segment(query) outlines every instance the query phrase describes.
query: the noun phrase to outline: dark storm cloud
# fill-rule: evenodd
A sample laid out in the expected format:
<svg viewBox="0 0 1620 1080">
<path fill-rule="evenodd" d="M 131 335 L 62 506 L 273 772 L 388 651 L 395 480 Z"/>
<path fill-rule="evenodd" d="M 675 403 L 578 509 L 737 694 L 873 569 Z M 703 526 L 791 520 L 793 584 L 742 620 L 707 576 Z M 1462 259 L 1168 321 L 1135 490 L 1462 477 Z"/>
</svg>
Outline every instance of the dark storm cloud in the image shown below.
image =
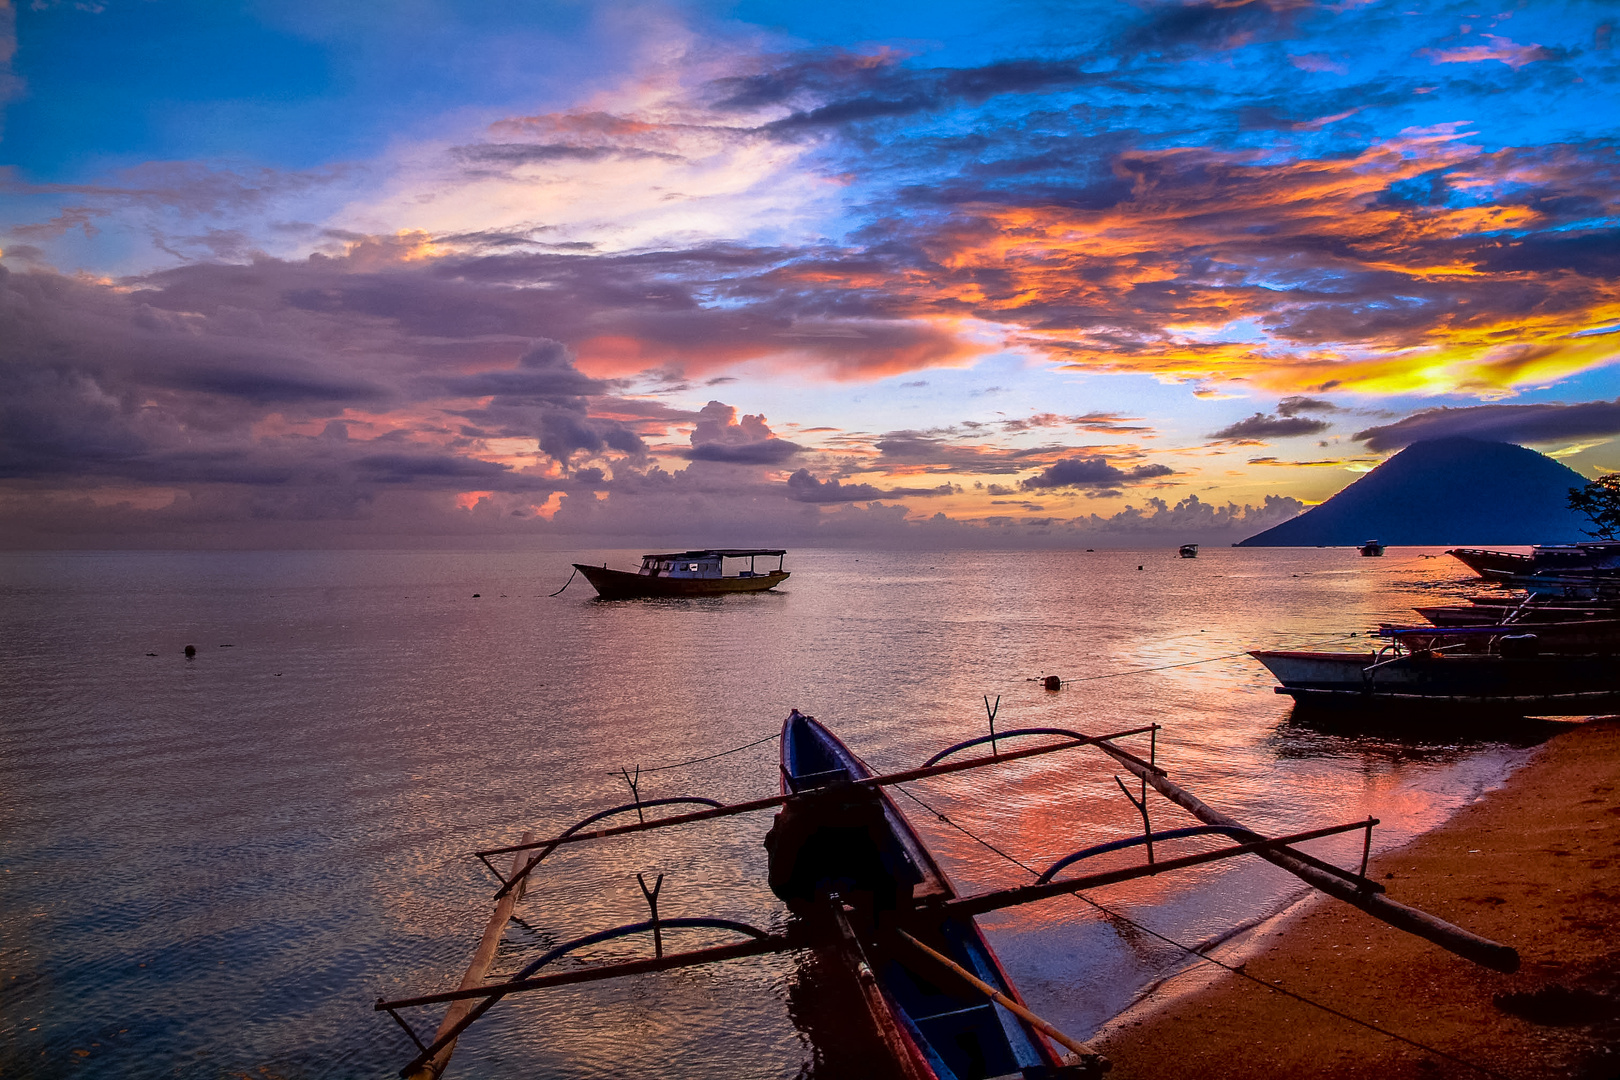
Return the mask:
<svg viewBox="0 0 1620 1080">
<path fill-rule="evenodd" d="M 449 393 L 459 396 L 476 397 L 495 396 L 507 402 L 517 399 L 538 399 L 555 401 L 560 398 L 578 398 L 606 393 L 613 386 L 610 382 L 584 376 L 574 365 L 572 353 L 561 342 L 543 338 L 519 358 L 517 369 L 502 369 L 446 379 L 441 383 Z"/>
<path fill-rule="evenodd" d="M 1312 435 L 1328 430 L 1331 426 L 1328 422 L 1287 413 L 1279 416 L 1272 416 L 1258 412 L 1250 417 L 1232 424 L 1212 434 L 1210 438 L 1223 441 L 1244 441 Z"/>
<path fill-rule="evenodd" d="M 1338 406 L 1327 400 L 1297 395 L 1284 398 L 1277 404 L 1277 413 L 1283 417 L 1294 417 L 1300 413 L 1317 412 L 1332 412 L 1339 411 Z"/>
<path fill-rule="evenodd" d="M 1170 54 L 1198 50 L 1224 50 L 1254 39 L 1278 36 L 1287 32 L 1293 22 L 1290 6 L 1274 6 L 1264 0 L 1250 0 L 1246 3 L 1196 2 L 1190 3 L 1163 3 L 1150 8 L 1148 17 L 1124 37 L 1121 47 L 1132 52 Z"/>
<path fill-rule="evenodd" d="M 821 482 L 806 468 L 794 472 L 785 483 L 789 499 L 804 503 L 827 504 L 850 502 L 863 502 L 886 499 L 949 495 L 955 490 L 949 483 L 930 488 L 912 488 L 906 487 L 882 489 L 866 483 L 844 484 L 834 477 Z"/>
<path fill-rule="evenodd" d="M 1620 435 L 1620 399 L 1570 404 L 1510 404 L 1452 408 L 1445 407 L 1421 411 L 1392 424 L 1364 429 L 1353 436 L 1376 452 L 1394 451 L 1418 441 L 1455 436 L 1468 436 L 1480 439 L 1516 443 L 1548 443 L 1579 439 Z"/>
<path fill-rule="evenodd" d="M 1102 457 L 1085 458 L 1066 458 L 1055 463 L 1039 475 L 1025 479 L 1021 486 L 1026 490 L 1068 488 L 1091 489 L 1112 489 L 1133 481 L 1153 479 L 1174 474 L 1173 470 L 1161 464 L 1146 464 L 1122 470 Z"/>
<path fill-rule="evenodd" d="M 264 371 L 196 368 L 179 368 L 154 382 L 171 388 L 240 398 L 257 405 L 306 402 L 348 402 L 367 404 L 383 400 L 388 394 L 383 388 L 364 382 L 304 378 Z"/>
<path fill-rule="evenodd" d="M 1612 281 L 1620 277 L 1620 228 L 1551 235 L 1534 235 L 1518 239 L 1497 241 L 1481 250 L 1476 257 L 1476 265 L 1482 270 L 1495 273 L 1509 273 L 1563 271 L 1598 280 Z M 1547 211 L 1560 215 L 1595 216 L 1603 211 L 1594 199 L 1572 197 L 1567 200 L 1548 200 L 1544 206 Z"/>
<path fill-rule="evenodd" d="M 803 451 L 803 447 L 782 439 L 772 438 L 750 443 L 703 443 L 681 452 L 687 460 L 745 465 L 777 465 Z"/>
</svg>

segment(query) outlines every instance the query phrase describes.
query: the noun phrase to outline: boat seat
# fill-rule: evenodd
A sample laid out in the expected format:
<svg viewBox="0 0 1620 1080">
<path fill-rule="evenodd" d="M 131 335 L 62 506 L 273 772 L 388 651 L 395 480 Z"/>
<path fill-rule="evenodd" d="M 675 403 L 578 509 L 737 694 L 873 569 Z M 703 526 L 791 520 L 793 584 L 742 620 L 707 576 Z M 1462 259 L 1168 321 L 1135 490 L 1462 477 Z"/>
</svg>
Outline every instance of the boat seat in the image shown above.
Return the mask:
<svg viewBox="0 0 1620 1080">
<path fill-rule="evenodd" d="M 936 1020 L 992 1010 L 991 1002 L 985 1001 L 967 1007 L 942 1011 L 924 1016 L 913 1016 L 913 1021 L 919 1025 Z"/>
<path fill-rule="evenodd" d="M 840 767 L 830 770 L 801 774 L 791 778 L 791 784 L 796 792 L 812 788 L 820 787 L 843 780 L 848 780 L 850 775 L 848 768 L 844 767 Z"/>
</svg>

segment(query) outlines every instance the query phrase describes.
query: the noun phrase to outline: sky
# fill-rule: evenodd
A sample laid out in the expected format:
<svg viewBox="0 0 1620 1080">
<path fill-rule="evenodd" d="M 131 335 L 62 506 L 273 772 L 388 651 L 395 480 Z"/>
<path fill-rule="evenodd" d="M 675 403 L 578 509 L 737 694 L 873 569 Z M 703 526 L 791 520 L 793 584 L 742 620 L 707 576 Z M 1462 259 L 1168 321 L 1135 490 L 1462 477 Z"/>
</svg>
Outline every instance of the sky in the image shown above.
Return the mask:
<svg viewBox="0 0 1620 1080">
<path fill-rule="evenodd" d="M 757 0 L 676 3 L 261 0 L 0 0 L 0 538 L 9 547 L 482 543 L 570 548 L 649 544 L 1132 545 L 1239 540 L 1317 504 L 1413 441 L 1461 433 L 1533 446 L 1591 477 L 1620 467 L 1620 78 L 1613 3 L 1246 0 L 804 4 Z"/>
</svg>

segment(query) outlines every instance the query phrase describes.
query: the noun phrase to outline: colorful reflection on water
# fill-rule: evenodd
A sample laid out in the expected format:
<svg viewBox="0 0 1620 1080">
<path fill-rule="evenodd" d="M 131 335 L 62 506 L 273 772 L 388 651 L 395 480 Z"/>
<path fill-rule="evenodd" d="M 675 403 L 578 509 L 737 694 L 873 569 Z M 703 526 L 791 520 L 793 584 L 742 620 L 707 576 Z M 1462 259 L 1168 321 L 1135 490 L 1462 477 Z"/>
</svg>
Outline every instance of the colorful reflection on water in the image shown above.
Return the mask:
<svg viewBox="0 0 1620 1080">
<path fill-rule="evenodd" d="M 479 555 L 416 553 L 0 555 L 0 691 L 6 704 L 0 735 L 0 1068 L 22 1076 L 386 1076 L 411 1056 L 405 1038 L 370 1002 L 454 986 L 481 931 L 493 883 L 467 851 L 514 842 L 526 827 L 547 834 L 629 797 L 619 769 L 641 767 L 643 798 L 696 793 L 729 802 L 775 793 L 774 743 L 680 769 L 653 769 L 772 735 L 791 707 L 822 718 L 879 771 L 902 769 L 987 728 L 982 698 L 1000 699 L 997 727 L 1056 726 L 1094 732 L 1159 723 L 1158 761 L 1207 802 L 1258 828 L 1284 833 L 1378 815 L 1380 848 L 1430 828 L 1522 759 L 1521 747 L 1500 738 L 1328 731 L 1298 722 L 1247 649 L 1329 643 L 1471 587 L 1460 564 L 1413 548 L 1366 560 L 1351 550 L 1206 549 L 1195 561 L 1153 552 L 948 553 L 792 552 L 781 592 L 711 601 L 597 602 L 581 581 L 551 600 L 574 557 L 631 567 L 641 552 Z M 782 955 L 506 1001 L 461 1040 L 453 1076 L 848 1077 L 864 1059 L 827 970 Z M 510 973 L 558 942 L 646 916 L 635 872 L 665 873 L 661 915 L 712 915 L 780 928 L 786 917 L 763 883 L 766 814 L 565 849 L 548 860 L 507 935 L 496 970 Z M 1037 869 L 1077 848 L 1141 831 L 1109 760 L 1093 751 L 1040 758 L 910 785 L 899 799 L 963 891 L 1022 883 L 1031 877 L 974 837 Z M 1186 956 L 1077 899 L 1063 898 L 981 920 L 1031 1006 L 1082 1038 Z M 1194 945 L 1286 903 L 1297 883 L 1248 859 L 1097 890 L 1093 899 L 1174 940 Z M 627 939 L 579 955 L 590 960 L 644 956 L 647 943 Z M 1349 863 L 1360 857 L 1359 836 L 1313 844 L 1312 851 Z M 1159 801 L 1155 829 L 1189 823 Z M 1059 693 L 1041 689 L 1047 673 L 1068 680 Z"/>
</svg>

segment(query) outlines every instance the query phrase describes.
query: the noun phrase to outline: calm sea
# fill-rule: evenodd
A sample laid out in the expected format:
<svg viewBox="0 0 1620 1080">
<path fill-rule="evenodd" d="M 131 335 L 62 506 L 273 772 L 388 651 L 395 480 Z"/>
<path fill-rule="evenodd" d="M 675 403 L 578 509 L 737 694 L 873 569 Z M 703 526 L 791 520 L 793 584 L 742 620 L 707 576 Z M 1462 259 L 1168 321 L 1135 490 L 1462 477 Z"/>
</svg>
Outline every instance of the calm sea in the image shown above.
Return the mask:
<svg viewBox="0 0 1620 1080">
<path fill-rule="evenodd" d="M 987 731 L 983 698 L 1000 699 L 997 727 L 1060 726 L 1094 732 L 1160 723 L 1159 762 L 1206 801 L 1259 828 L 1287 832 L 1377 815 L 1380 848 L 1430 828 L 1523 760 L 1524 749 L 1501 741 L 1344 734 L 1302 724 L 1245 649 L 1323 643 L 1469 589 L 1461 566 L 1430 551 L 1207 549 L 1194 561 L 1169 551 L 1013 553 L 793 552 L 779 593 L 707 601 L 601 603 L 582 580 L 549 599 L 568 576 L 569 555 L 383 552 L 5 554 L 0 568 L 0 1074 L 18 1077 L 388 1077 L 412 1055 L 405 1037 L 372 1001 L 454 987 L 482 930 L 493 884 L 469 851 L 551 832 L 630 797 L 619 770 L 641 768 L 643 798 L 695 793 L 730 802 L 776 792 L 774 742 L 682 769 L 654 769 L 772 736 L 791 707 L 821 718 L 881 771 L 918 765 L 940 747 Z M 463 1038 L 451 1068 L 455 1077 L 827 1077 L 815 1043 L 838 1038 L 797 959 L 787 955 L 508 999 Z M 646 916 L 634 874 L 664 874 L 660 914 L 724 916 L 771 928 L 786 918 L 763 884 L 766 814 L 570 848 L 548 860 L 507 935 L 495 970 L 508 973 L 553 944 Z M 1037 868 L 1084 845 L 1141 830 L 1101 754 L 1068 753 L 907 786 L 966 833 L 899 797 L 962 889 L 1024 883 L 1030 876 L 970 838 L 972 833 Z M 1083 1038 L 1185 954 L 1066 897 L 982 920 L 1011 974 L 1036 1010 Z M 1170 938 L 1193 945 L 1288 902 L 1294 879 L 1249 860 L 1099 891 L 1095 900 Z M 639 552 L 579 552 L 570 557 L 631 567 Z M 641 956 L 647 943 L 630 940 L 583 957 Z M 1315 848 L 1350 863 L 1358 841 Z M 1187 823 L 1161 801 L 1155 827 Z M 1034 681 L 1050 673 L 1069 681 L 1055 694 Z M 439 1012 L 416 1013 L 429 1033 Z"/>
</svg>

